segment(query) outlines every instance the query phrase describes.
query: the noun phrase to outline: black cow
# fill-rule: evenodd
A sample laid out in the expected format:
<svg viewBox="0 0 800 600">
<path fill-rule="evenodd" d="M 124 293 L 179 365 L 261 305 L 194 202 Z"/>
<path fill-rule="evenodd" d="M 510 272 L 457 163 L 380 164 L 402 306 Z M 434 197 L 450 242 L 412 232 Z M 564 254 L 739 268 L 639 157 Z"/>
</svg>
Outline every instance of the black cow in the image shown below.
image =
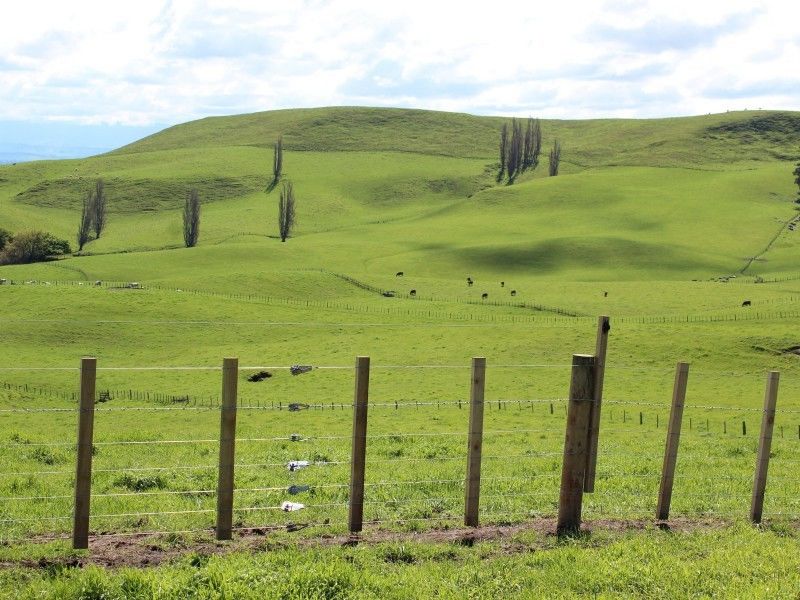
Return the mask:
<svg viewBox="0 0 800 600">
<path fill-rule="evenodd" d="M 744 300 L 742 304 L 743 308 L 745 306 L 751 306 L 751 301 L 749 300 Z"/>
<path fill-rule="evenodd" d="M 516 290 L 512 290 L 511 292 L 511 296 L 516 296 L 517 293 Z"/>
<path fill-rule="evenodd" d="M 482 296 L 481 296 L 483 300 L 484 300 L 488 298 L 488 293 L 483 293 Z"/>
<path fill-rule="evenodd" d="M 404 276 L 404 272 L 401 271 L 396 273 L 396 277 L 400 277 Z"/>
<path fill-rule="evenodd" d="M 410 296 L 416 296 L 416 291 L 417 290 L 413 289 L 409 291 Z"/>
</svg>

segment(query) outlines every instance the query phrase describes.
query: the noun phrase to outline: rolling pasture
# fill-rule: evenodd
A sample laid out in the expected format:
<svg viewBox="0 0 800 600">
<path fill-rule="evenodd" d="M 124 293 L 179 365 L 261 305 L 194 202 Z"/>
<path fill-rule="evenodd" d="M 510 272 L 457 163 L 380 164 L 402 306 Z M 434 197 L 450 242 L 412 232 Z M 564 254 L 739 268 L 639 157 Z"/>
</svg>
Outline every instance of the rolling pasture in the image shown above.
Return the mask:
<svg viewBox="0 0 800 600">
<path fill-rule="evenodd" d="M 388 586 L 412 586 L 418 596 L 458 596 L 460 590 L 479 597 L 519 593 L 684 595 L 691 592 L 782 596 L 797 588 L 797 560 L 786 556 L 800 516 L 797 464 L 800 460 L 800 329 L 800 233 L 787 225 L 798 216 L 791 174 L 800 119 L 795 113 L 753 112 L 646 121 L 542 122 L 545 149 L 558 136 L 565 148 L 562 175 L 546 178 L 546 164 L 509 186 L 495 181 L 497 119 L 438 113 L 373 109 L 316 109 L 208 119 L 176 127 L 101 157 L 0 167 L 0 226 L 13 231 L 38 227 L 72 240 L 84 191 L 102 176 L 109 196 L 109 228 L 78 255 L 48 263 L 0 267 L 0 447 L 0 554 L 3 588 L 68 595 L 93 587 L 122 595 L 134 586 L 146 597 L 216 589 L 243 596 L 370 597 Z M 557 512 L 571 355 L 593 352 L 598 314 L 611 316 L 596 491 L 584 497 L 584 517 L 593 533 L 562 545 L 545 532 Z M 155 571 L 43 573 L 27 566 L 41 558 L 59 565 L 82 553 L 69 550 L 75 457 L 79 357 L 98 357 L 91 534 L 94 545 L 110 540 L 184 550 L 175 562 Z M 276 545 L 274 554 L 214 557 L 192 552 L 193 545 L 211 543 L 215 518 L 221 363 L 224 356 L 239 357 L 234 527 L 238 538 Z M 434 537 L 463 527 L 470 358 L 487 357 L 481 524 L 511 532 L 470 549 Z M 354 366 L 357 354 L 372 358 L 365 500 L 365 536 L 377 536 L 375 544 L 353 548 L 318 543 L 346 535 Z M 652 528 L 674 373 L 678 360 L 691 363 L 672 513 L 676 535 Z M 782 373 L 762 532 L 747 526 L 766 372 Z M 273 140 L 283 134 L 286 172 L 298 196 L 298 228 L 285 244 L 276 237 L 277 190 L 267 193 Z M 197 187 L 204 201 L 199 246 L 182 248 L 180 210 L 188 188 Z M 296 513 L 280 510 L 287 501 L 306 505 Z M 312 365 L 309 373 L 291 375 L 291 365 Z M 596 569 L 595 561 L 638 567 Z M 291 472 L 287 464 L 306 459 L 310 466 Z M 246 379 L 261 370 L 272 375 L 257 383 Z M 685 555 L 696 556 L 695 566 L 677 566 Z"/>
</svg>

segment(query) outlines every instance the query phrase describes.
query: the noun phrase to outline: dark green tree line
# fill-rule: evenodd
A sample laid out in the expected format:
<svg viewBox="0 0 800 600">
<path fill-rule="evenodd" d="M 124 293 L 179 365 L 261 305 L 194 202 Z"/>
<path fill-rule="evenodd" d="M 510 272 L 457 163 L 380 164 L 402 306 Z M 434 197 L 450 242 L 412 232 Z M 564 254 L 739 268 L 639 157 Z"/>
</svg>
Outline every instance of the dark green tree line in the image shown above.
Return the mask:
<svg viewBox="0 0 800 600">
<path fill-rule="evenodd" d="M 499 150 L 500 154 L 500 167 L 496 181 L 501 181 L 506 175 L 509 184 L 513 183 L 517 176 L 529 169 L 533 170 L 538 166 L 541 149 L 541 126 L 538 119 L 528 118 L 524 133 L 522 123 L 513 117 L 510 127 L 510 135 L 508 123 L 504 123 L 501 130 Z"/>
</svg>

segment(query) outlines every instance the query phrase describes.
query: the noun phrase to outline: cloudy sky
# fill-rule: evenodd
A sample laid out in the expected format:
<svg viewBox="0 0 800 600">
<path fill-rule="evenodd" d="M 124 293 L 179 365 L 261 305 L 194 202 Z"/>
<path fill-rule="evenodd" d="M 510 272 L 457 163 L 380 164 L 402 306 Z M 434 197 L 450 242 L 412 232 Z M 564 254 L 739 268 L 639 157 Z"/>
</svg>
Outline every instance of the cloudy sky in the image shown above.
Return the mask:
<svg viewBox="0 0 800 600">
<path fill-rule="evenodd" d="M 339 105 L 399 106 L 487 114 L 556 118 L 676 116 L 749 108 L 800 109 L 800 36 L 792 0 L 692 0 L 522 1 L 238 0 L 138 0 L 134 2 L 25 0 L 4 11 L 0 29 L 0 135 L 9 143 L 22 124 L 52 132 L 55 122 L 65 131 L 95 132 L 87 146 L 102 144 L 104 131 L 122 137 L 205 116 L 284 108 Z"/>
</svg>

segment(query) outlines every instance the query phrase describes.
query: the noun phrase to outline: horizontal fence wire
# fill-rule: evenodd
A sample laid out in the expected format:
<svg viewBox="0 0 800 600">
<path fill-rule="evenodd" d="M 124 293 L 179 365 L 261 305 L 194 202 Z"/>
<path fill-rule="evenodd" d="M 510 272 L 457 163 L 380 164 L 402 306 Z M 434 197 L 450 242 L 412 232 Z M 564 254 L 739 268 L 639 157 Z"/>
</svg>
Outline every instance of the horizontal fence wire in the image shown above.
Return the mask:
<svg viewBox="0 0 800 600">
<path fill-rule="evenodd" d="M 365 483 L 365 488 L 392 490 L 378 495 L 395 495 L 399 497 L 364 501 L 364 505 L 370 507 L 396 507 L 401 504 L 413 506 L 435 503 L 462 503 L 465 495 L 410 496 L 393 488 L 414 488 L 440 492 L 453 491 L 444 486 L 464 486 L 465 478 L 456 478 L 373 481 Z M 502 508 L 505 500 L 513 506 L 519 499 L 532 498 L 558 499 L 558 488 L 547 491 L 520 491 L 517 484 L 504 493 L 502 484 L 541 480 L 553 480 L 560 477 L 560 471 L 527 475 L 483 477 L 481 481 L 486 487 L 482 496 L 485 520 L 513 514 L 529 516 L 536 511 L 535 506 L 514 514 L 494 511 L 490 508 L 495 504 Z M 608 496 L 621 503 L 626 498 L 655 498 L 659 474 L 601 470 L 596 477 L 619 485 L 600 492 L 587 502 L 588 512 L 597 513 L 596 503 L 608 506 Z M 752 477 L 732 475 L 714 475 L 720 482 L 709 489 L 677 494 L 672 503 L 679 505 L 682 499 L 725 500 L 746 505 L 749 495 L 732 493 L 740 483 L 752 483 Z M 287 435 L 263 436 L 242 436 L 234 439 L 240 443 L 264 444 L 279 442 L 350 441 L 351 435 L 305 435 L 295 433 Z M 127 446 L 218 444 L 220 439 L 199 438 L 195 439 L 137 439 L 99 440 L 93 444 L 98 447 Z M 215 509 L 195 509 L 98 513 L 90 515 L 92 519 L 133 518 L 213 514 Z M 97 499 L 192 495 L 217 496 L 217 489 L 162 490 L 139 492 L 108 492 L 92 494 Z M 448 431 L 434 432 L 377 432 L 366 437 L 373 440 L 420 439 L 440 438 L 454 439 L 467 437 L 467 431 Z M 237 410 L 253 409 L 286 411 L 345 408 L 352 409 L 353 403 L 322 402 L 311 404 L 273 402 L 269 407 L 237 405 Z M 469 407 L 469 399 L 415 400 L 404 398 L 393 402 L 375 402 L 368 405 L 398 408 L 410 408 L 450 406 Z M 217 470 L 219 465 L 180 465 L 154 467 L 142 466 L 94 469 L 95 473 L 151 472 Z M 652 414 L 648 416 L 647 427 L 636 428 L 635 411 L 630 411 L 630 427 L 620 428 L 616 423 L 610 428 L 601 428 L 601 435 L 621 433 L 629 435 L 666 435 L 667 418 L 663 422 L 662 431 L 653 428 Z M 495 437 L 534 434 L 563 434 L 563 427 L 493 428 L 483 432 L 485 442 Z M 467 460 L 464 455 L 454 456 L 370 458 L 367 464 L 442 463 Z M 483 460 L 513 462 L 565 456 L 563 451 L 532 451 L 523 453 L 502 454 L 492 453 L 482 456 Z M 555 404 L 566 408 L 567 397 L 515 399 L 502 398 L 483 401 L 489 408 L 494 406 L 549 404 L 551 415 Z M 600 456 L 620 457 L 661 461 L 663 454 L 601 447 Z M 235 487 L 236 494 L 295 495 L 291 490 L 294 486 Z M 55 447 L 76 448 L 75 442 L 18 441 L 0 442 L 1 447 Z M 426 521 L 460 520 L 462 516 L 442 515 L 365 521 L 366 524 Z M 607 404 L 657 408 L 665 412 L 669 410 L 669 404 L 633 399 L 609 398 Z M 95 408 L 95 412 L 126 410 L 209 410 L 205 407 L 188 406 L 172 407 L 108 407 L 101 404 Z M 109 367 L 97 370 L 117 371 L 156 370 L 203 370 L 220 371 L 221 367 Z M 470 365 L 373 365 L 372 369 L 469 369 Z M 762 408 L 730 406 L 695 405 L 687 403 L 684 410 L 720 410 L 762 413 Z M 263 506 L 232 507 L 234 513 L 289 512 L 284 505 L 271 504 Z M 243 462 L 233 465 L 238 469 L 288 468 L 292 461 L 274 462 Z M 72 499 L 73 495 L 53 495 L 0 497 L 0 501 L 31 501 Z M 309 483 L 300 491 L 331 490 L 345 490 L 350 486 L 345 483 Z M 323 502 L 316 504 L 304 504 L 302 509 L 308 511 L 346 508 L 350 502 Z M 22 523 L 69 520 L 73 517 L 48 516 L 22 519 L 0 519 L 2 523 Z M 568 368 L 569 364 L 509 364 L 505 365 L 490 365 L 488 368 Z M 283 524 L 260 527 L 236 527 L 236 531 L 314 527 L 313 523 Z M 710 465 L 743 461 L 741 456 L 710 456 L 702 455 L 703 464 Z M 75 408 L 9 408 L 0 412 L 80 412 Z M 795 500 L 785 485 L 767 493 L 771 501 Z M 0 473 L 4 476 L 59 474 L 74 476 L 74 471 L 59 470 Z M 307 461 L 310 467 L 349 465 L 349 460 L 325 460 Z M 693 431 L 690 417 L 688 433 L 684 424 L 684 433 L 708 434 L 709 421 L 696 420 L 697 428 Z M 709 481 L 708 477 L 677 474 L 673 477 L 677 481 Z M 797 464 L 800 459 L 772 456 L 773 464 Z M 312 369 L 354 371 L 353 366 L 312 366 Z M 794 482 L 796 478 L 783 475 L 770 475 L 769 482 Z M 127 394 L 123 391 L 121 397 L 147 398 L 148 392 L 128 390 Z M 685 514 L 721 514 L 708 507 L 695 510 L 684 510 Z M 188 396 L 162 395 L 158 397 L 183 402 Z M 289 369 L 293 367 L 256 367 L 240 367 L 240 369 Z M 784 409 L 776 413 L 798 414 L 800 410 Z M 696 460 L 695 456 L 687 457 L 682 453 L 681 462 Z M 194 532 L 210 532 L 208 528 L 179 531 Z M 737 423 L 734 419 L 726 422 L 736 431 Z M 618 513 L 632 510 L 636 514 L 640 509 L 621 508 Z M 199 401 L 219 402 L 218 398 L 210 397 Z M 791 515 L 791 513 L 775 512 L 764 515 Z M 645 424 L 640 411 L 639 426 Z M 627 367 L 638 370 L 649 370 L 645 367 Z M 139 532 L 118 535 L 147 535 Z M 58 366 L 42 370 L 61 370 Z M 718 430 L 714 437 L 724 437 Z M 195 506 L 204 505 L 197 499 Z M 77 367 L 63 370 L 78 371 Z M 564 417 L 559 409 L 559 420 Z"/>
</svg>

